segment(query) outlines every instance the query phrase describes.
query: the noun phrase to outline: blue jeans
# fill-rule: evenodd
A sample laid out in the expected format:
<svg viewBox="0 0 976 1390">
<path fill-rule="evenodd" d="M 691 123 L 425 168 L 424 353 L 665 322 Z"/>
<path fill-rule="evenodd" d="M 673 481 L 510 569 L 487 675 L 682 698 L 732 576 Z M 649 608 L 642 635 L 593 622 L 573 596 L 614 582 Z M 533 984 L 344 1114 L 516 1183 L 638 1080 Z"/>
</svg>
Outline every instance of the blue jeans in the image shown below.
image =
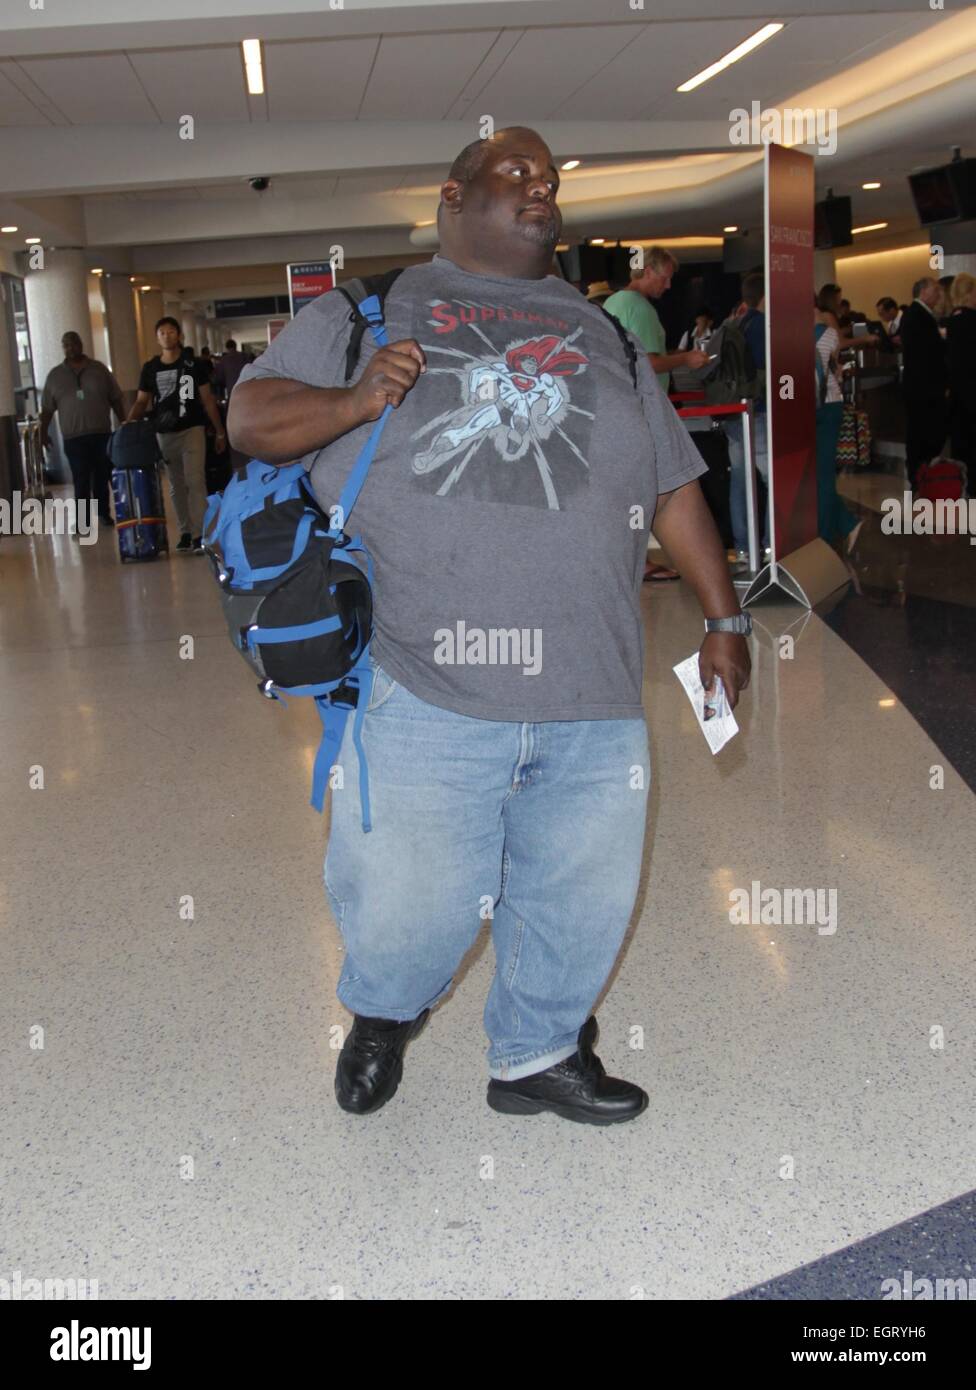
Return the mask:
<svg viewBox="0 0 976 1390">
<path fill-rule="evenodd" d="M 614 964 L 634 906 L 640 873 L 650 762 L 644 719 L 523 723 L 476 719 L 427 704 L 378 667 L 361 734 L 367 761 L 373 829 L 362 831 L 357 757 L 349 718 L 338 759 L 344 786 L 332 792 L 332 828 L 324 870 L 326 889 L 347 950 L 336 994 L 354 1014 L 406 1021 L 440 1001 L 485 921 L 490 919 L 496 966 L 484 1013 L 490 1076 L 512 1080 L 544 1070 L 576 1051 L 577 1036 Z"/>
<path fill-rule="evenodd" d="M 732 422 L 724 426 L 728 440 L 731 471 L 730 478 L 730 510 L 734 543 L 737 550 L 744 551 L 748 549 L 748 529 L 745 475 L 745 455 L 742 439 L 742 426 L 739 417 L 733 417 Z M 764 412 L 754 414 L 754 452 L 756 469 L 768 484 L 768 458 L 766 416 Z M 769 543 L 768 500 L 766 513 L 762 523 L 762 546 L 766 547 Z"/>
</svg>

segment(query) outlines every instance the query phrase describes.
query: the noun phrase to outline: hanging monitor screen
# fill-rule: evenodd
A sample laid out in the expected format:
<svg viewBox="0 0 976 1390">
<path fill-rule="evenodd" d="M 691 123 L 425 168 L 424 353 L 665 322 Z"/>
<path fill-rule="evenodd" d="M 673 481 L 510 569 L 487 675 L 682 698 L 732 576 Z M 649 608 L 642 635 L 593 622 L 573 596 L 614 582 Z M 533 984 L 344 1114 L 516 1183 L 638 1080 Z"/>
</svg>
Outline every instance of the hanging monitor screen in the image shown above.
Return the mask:
<svg viewBox="0 0 976 1390">
<path fill-rule="evenodd" d="M 814 247 L 819 250 L 836 248 L 852 244 L 852 206 L 850 196 L 830 198 L 816 203 L 814 207 Z"/>
<path fill-rule="evenodd" d="M 909 174 L 908 179 L 912 196 L 920 223 L 924 226 L 960 220 L 961 212 L 959 203 L 948 166 L 943 166 Z"/>
</svg>

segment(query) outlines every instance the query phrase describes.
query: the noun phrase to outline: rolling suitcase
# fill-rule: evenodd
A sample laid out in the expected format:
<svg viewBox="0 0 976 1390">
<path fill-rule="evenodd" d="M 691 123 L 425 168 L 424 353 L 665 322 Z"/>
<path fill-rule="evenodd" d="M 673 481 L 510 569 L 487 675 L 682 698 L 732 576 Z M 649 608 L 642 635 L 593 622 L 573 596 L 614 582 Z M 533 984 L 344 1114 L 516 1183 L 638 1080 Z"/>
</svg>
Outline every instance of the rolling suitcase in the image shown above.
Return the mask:
<svg viewBox="0 0 976 1390">
<path fill-rule="evenodd" d="M 116 533 L 121 561 L 154 559 L 161 553 L 168 552 L 168 539 L 157 462 L 157 448 L 154 429 L 147 421 L 139 421 L 119 429 L 113 435 L 108 454 L 112 463 L 112 483 L 116 522 Z"/>
</svg>

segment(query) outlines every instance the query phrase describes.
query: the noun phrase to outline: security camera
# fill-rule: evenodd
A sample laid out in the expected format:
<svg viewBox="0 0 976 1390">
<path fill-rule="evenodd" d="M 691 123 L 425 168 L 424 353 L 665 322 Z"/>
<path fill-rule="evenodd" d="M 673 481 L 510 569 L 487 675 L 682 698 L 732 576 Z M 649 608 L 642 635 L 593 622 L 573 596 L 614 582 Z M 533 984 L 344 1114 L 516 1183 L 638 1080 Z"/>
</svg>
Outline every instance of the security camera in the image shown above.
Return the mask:
<svg viewBox="0 0 976 1390">
<path fill-rule="evenodd" d="M 256 193 L 261 193 L 267 190 L 270 184 L 270 179 L 265 176 L 257 176 L 249 179 L 250 186 Z"/>
</svg>

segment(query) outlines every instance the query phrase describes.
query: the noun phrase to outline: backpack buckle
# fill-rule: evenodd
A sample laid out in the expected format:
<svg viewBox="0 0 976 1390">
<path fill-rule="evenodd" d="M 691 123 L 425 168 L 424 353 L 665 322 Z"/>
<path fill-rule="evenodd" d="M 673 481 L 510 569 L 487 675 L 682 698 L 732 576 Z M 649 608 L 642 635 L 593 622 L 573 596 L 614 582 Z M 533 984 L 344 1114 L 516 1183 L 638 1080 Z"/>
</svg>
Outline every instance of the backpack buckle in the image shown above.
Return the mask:
<svg viewBox="0 0 976 1390">
<path fill-rule="evenodd" d="M 344 679 L 329 695 L 330 704 L 340 705 L 344 704 L 351 708 L 356 708 L 358 703 L 359 689 L 358 684 L 353 684 Z"/>
</svg>

